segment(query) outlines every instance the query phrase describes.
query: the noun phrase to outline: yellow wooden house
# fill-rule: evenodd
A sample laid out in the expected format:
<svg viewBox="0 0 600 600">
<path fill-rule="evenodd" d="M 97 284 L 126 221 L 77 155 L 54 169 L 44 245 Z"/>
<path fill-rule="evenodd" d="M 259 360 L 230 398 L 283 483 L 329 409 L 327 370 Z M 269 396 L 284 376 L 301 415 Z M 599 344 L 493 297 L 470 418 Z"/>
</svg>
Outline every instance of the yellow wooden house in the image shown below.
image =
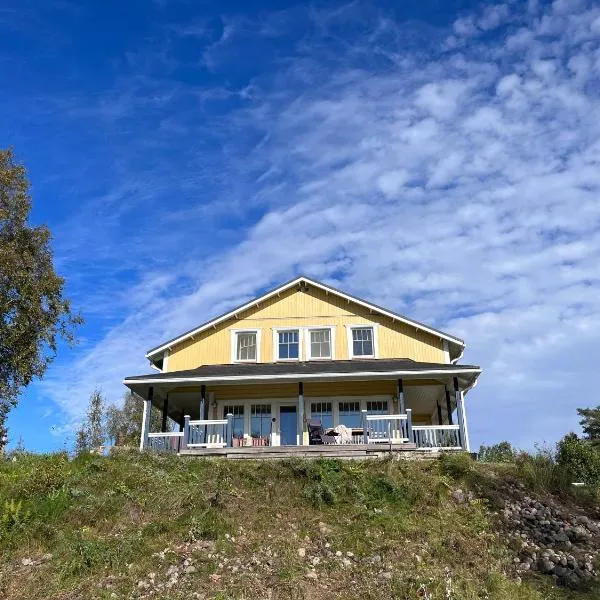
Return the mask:
<svg viewBox="0 0 600 600">
<path fill-rule="evenodd" d="M 478 366 L 457 364 L 466 348 L 463 340 L 307 277 L 301 276 L 162 344 L 146 353 L 155 373 L 125 378 L 125 385 L 145 400 L 141 448 L 153 448 L 183 453 L 224 454 L 228 456 L 277 455 L 283 451 L 322 454 L 330 450 L 360 453 L 422 449 L 470 449 L 464 396 L 475 385 L 481 370 Z M 162 431 L 149 431 L 151 405 L 162 411 Z"/>
</svg>

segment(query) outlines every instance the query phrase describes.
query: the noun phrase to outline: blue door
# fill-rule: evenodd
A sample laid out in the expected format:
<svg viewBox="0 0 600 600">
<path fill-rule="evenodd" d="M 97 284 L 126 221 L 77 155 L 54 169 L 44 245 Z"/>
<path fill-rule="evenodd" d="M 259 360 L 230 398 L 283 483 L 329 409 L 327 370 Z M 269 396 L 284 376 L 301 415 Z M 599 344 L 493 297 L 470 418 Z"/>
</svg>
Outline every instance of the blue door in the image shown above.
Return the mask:
<svg viewBox="0 0 600 600">
<path fill-rule="evenodd" d="M 297 445 L 297 410 L 295 406 L 280 406 L 280 445 Z"/>
</svg>

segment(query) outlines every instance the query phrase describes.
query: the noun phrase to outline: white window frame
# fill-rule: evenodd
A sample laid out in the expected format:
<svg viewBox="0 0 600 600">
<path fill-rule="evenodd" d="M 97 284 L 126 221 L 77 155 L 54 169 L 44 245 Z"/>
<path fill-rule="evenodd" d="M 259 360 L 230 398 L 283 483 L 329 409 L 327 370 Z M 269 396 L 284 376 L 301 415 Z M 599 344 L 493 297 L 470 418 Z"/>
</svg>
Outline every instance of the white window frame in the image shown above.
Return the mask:
<svg viewBox="0 0 600 600">
<path fill-rule="evenodd" d="M 260 362 L 261 342 L 261 329 L 236 329 L 231 331 L 231 363 L 255 363 Z M 238 334 L 247 334 L 253 332 L 256 336 L 256 358 L 254 359 L 239 360 L 237 357 L 237 344 Z"/>
<path fill-rule="evenodd" d="M 320 326 L 311 326 L 305 328 L 305 341 L 306 339 L 304 356 L 305 360 L 318 361 L 326 361 L 335 360 L 335 326 L 331 325 L 324 325 Z M 311 352 L 311 331 L 328 330 L 330 331 L 330 357 L 312 357 Z"/>
<path fill-rule="evenodd" d="M 350 359 L 373 358 L 379 358 L 378 343 L 378 324 L 366 323 L 364 324 L 358 324 L 346 325 L 348 346 L 348 355 Z M 366 329 L 367 327 L 373 330 L 373 354 L 369 355 L 354 355 L 353 350 L 353 339 L 352 332 L 356 329 Z"/>
<path fill-rule="evenodd" d="M 283 327 L 273 328 L 273 362 L 296 362 L 300 361 L 303 354 L 303 329 L 300 327 L 289 326 L 291 327 Z M 291 331 L 298 331 L 298 342 L 299 346 L 298 351 L 298 358 L 279 358 L 279 332 L 288 332 Z"/>
</svg>

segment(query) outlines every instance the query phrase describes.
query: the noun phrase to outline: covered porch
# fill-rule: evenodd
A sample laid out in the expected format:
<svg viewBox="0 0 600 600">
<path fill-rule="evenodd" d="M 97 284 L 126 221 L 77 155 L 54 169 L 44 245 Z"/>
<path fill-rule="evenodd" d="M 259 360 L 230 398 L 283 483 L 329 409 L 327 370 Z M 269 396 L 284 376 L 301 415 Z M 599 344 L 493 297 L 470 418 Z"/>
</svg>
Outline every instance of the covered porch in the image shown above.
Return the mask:
<svg viewBox="0 0 600 600">
<path fill-rule="evenodd" d="M 470 450 L 467 419 L 464 401 L 465 393 L 475 385 L 480 369 L 474 366 L 426 363 L 397 359 L 255 364 L 208 365 L 192 370 L 127 378 L 124 383 L 145 400 L 140 449 L 153 449 L 183 454 L 224 455 L 218 450 L 233 449 L 226 456 L 277 456 L 281 447 L 288 449 L 287 454 L 316 455 L 340 451 L 362 453 L 387 446 L 398 451 L 423 450 Z M 159 431 L 150 431 L 151 411 L 159 409 L 161 415 Z"/>
</svg>

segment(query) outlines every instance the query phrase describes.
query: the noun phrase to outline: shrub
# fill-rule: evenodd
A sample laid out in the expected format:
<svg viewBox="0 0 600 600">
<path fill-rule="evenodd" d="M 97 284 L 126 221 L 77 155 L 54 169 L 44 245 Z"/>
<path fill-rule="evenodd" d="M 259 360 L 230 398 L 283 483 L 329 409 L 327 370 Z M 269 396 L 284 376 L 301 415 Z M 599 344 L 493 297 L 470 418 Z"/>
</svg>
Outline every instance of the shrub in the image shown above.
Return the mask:
<svg viewBox="0 0 600 600">
<path fill-rule="evenodd" d="M 510 463 L 514 462 L 517 454 L 508 441 L 504 441 L 494 445 L 488 446 L 482 445 L 478 453 L 478 460 L 483 462 L 506 463 Z"/>
<path fill-rule="evenodd" d="M 455 479 L 459 479 L 469 474 L 473 469 L 473 461 L 470 454 L 463 452 L 447 452 L 440 455 L 439 463 L 442 474 L 449 476 Z"/>
<path fill-rule="evenodd" d="M 559 466 L 571 479 L 571 483 L 576 482 L 583 482 L 590 485 L 596 485 L 600 484 L 600 453 L 588 441 L 578 438 L 576 434 L 572 433 L 567 435 L 558 443 L 556 459 Z"/>
</svg>

